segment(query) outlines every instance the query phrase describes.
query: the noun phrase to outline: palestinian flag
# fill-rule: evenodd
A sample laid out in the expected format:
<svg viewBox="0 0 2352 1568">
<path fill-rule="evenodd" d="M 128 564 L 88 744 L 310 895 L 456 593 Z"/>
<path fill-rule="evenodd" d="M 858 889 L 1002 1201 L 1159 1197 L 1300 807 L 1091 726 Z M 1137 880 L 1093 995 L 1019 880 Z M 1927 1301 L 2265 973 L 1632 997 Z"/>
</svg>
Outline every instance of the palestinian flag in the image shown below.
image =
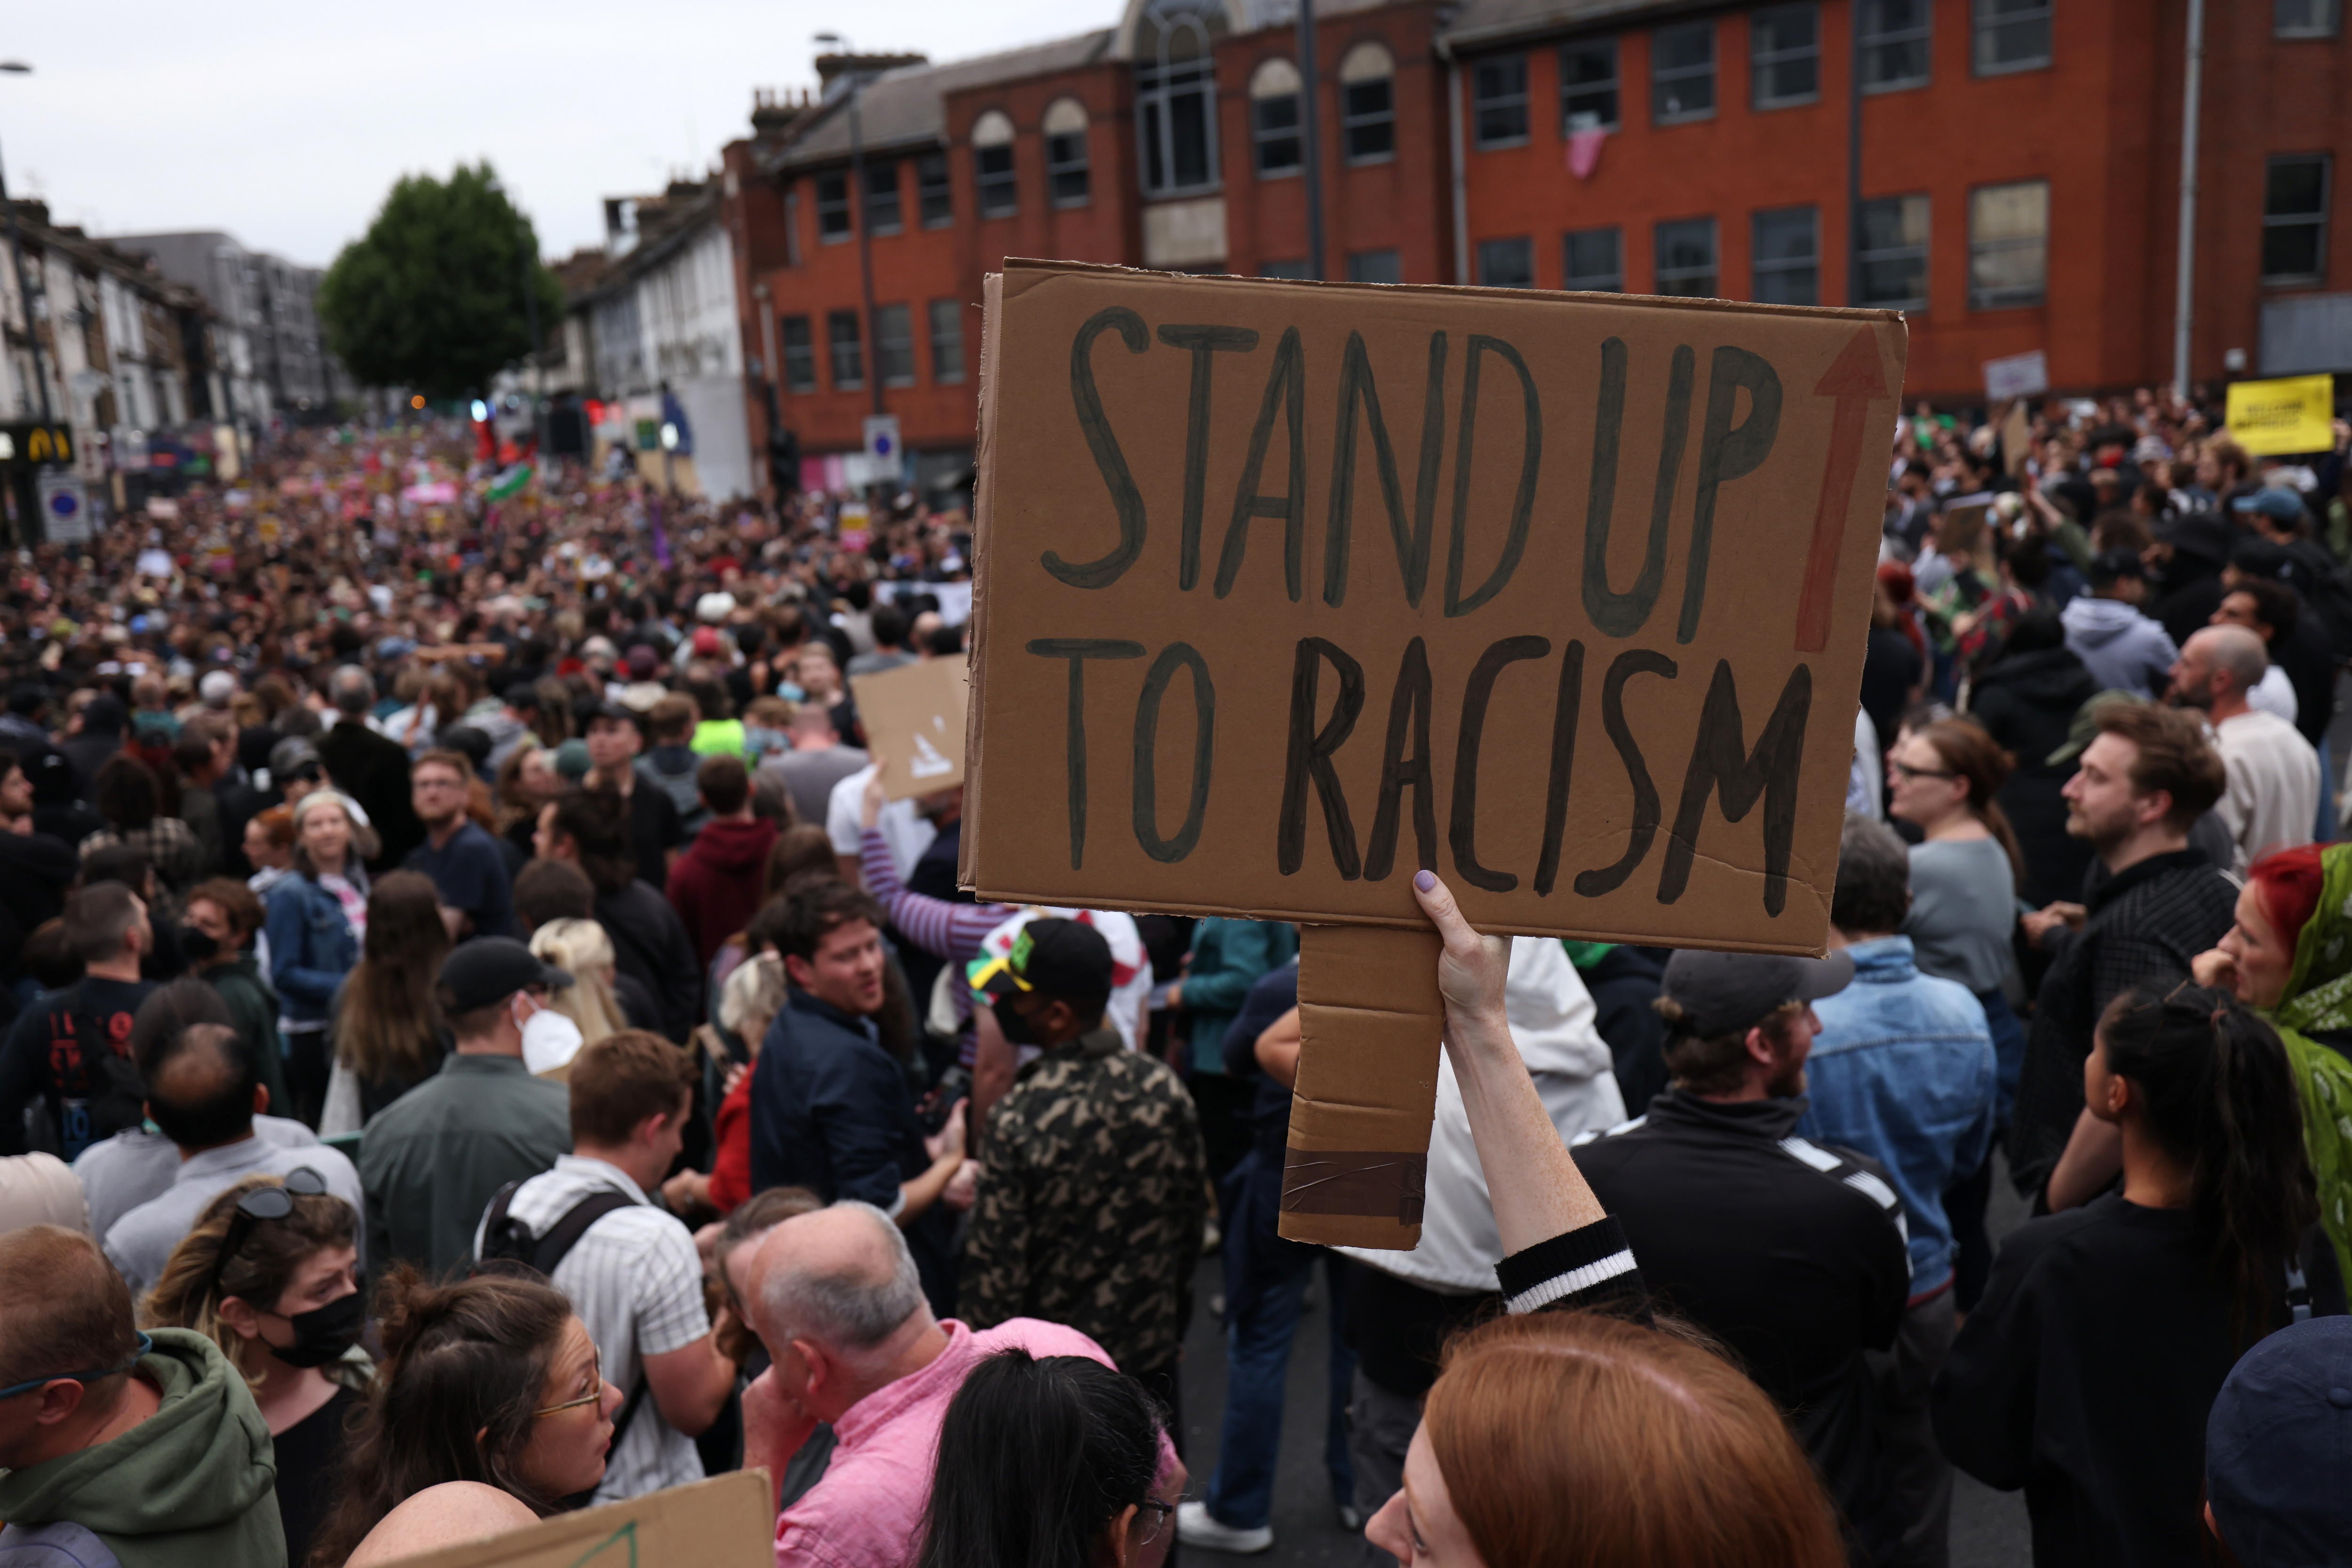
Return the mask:
<svg viewBox="0 0 2352 1568">
<path fill-rule="evenodd" d="M 534 476 L 533 466 L 528 463 L 517 463 L 498 475 L 488 488 L 487 495 L 488 499 L 495 501 L 504 500 L 520 493 L 529 486 Z"/>
</svg>

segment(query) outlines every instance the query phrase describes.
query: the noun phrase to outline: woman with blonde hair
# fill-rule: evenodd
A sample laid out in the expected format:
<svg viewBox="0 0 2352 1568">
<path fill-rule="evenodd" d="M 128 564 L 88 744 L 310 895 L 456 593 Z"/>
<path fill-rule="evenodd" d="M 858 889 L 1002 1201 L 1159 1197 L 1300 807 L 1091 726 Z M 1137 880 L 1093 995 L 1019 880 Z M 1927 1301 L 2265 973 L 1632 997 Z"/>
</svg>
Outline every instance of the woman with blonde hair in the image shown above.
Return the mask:
<svg viewBox="0 0 2352 1568">
<path fill-rule="evenodd" d="M 714 1120 L 712 1167 L 708 1174 L 689 1169 L 678 1171 L 664 1184 L 664 1197 L 677 1213 L 705 1206 L 726 1217 L 751 1195 L 750 1143 L 751 1065 L 730 1058 L 707 1025 L 698 1032 L 707 1054 L 725 1066 L 725 1089 Z M 781 957 L 771 950 L 749 958 L 731 971 L 719 989 L 719 1023 L 740 1040 L 754 1064 L 768 1029 L 783 1004 L 788 986 Z"/>
<path fill-rule="evenodd" d="M 361 956 L 337 996 L 331 1030 L 336 1082 L 331 1088 L 322 1130 L 332 1133 L 355 1131 L 399 1097 L 437 1072 L 450 1045 L 437 999 L 437 977 L 451 946 L 435 883 L 420 873 L 403 871 L 384 874 L 371 893 Z M 352 1089 L 338 1092 L 347 1077 Z"/>
<path fill-rule="evenodd" d="M 616 958 L 610 937 L 600 924 L 591 919 L 563 918 L 543 923 L 532 935 L 529 946 L 534 955 L 573 976 L 573 983 L 551 994 L 548 1006 L 572 1019 L 580 1028 L 582 1050 L 630 1026 L 614 991 Z M 528 1061 L 527 1065 L 538 1075 L 563 1078 L 570 1061 L 553 1062 Z"/>
<path fill-rule="evenodd" d="M 284 1177 L 254 1175 L 217 1195 L 173 1251 L 140 1312 L 142 1327 L 188 1329 L 211 1338 L 246 1378 L 274 1443 L 278 1501 L 291 1565 L 304 1563 L 318 1524 L 341 1491 L 348 1422 L 373 1379 L 365 1354 L 352 1354 L 366 1314 L 356 1280 L 356 1215 L 347 1202 L 326 1192 L 319 1173 L 303 1166 Z"/>
</svg>

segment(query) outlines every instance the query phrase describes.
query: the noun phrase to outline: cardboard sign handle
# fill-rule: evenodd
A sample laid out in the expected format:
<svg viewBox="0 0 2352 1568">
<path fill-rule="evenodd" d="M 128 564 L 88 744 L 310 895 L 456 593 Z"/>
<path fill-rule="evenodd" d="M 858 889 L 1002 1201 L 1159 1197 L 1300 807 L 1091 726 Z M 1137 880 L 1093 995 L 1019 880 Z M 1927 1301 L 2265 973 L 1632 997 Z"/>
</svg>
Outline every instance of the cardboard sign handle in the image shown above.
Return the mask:
<svg viewBox="0 0 2352 1568">
<path fill-rule="evenodd" d="M 1442 944 L 1433 928 L 1311 925 L 1301 927 L 1299 983 L 1302 1037 L 1277 1230 L 1286 1239 L 1313 1243 L 1408 1250 L 1417 1246 L 1444 1023 L 1435 972 Z"/>
</svg>

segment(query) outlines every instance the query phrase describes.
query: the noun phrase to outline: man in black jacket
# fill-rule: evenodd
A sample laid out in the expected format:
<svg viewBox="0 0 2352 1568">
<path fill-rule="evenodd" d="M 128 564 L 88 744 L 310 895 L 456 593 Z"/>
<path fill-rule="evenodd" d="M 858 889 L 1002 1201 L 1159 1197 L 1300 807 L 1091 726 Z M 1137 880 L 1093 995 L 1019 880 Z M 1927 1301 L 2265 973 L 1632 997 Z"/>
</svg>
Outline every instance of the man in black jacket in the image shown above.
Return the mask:
<svg viewBox="0 0 2352 1568">
<path fill-rule="evenodd" d="M 1875 1388 L 1864 1352 L 1890 1348 L 1906 1312 L 1911 1270 L 1899 1199 L 1880 1168 L 1861 1155 L 1816 1145 L 1794 1134 L 1806 1108 L 1804 1064 L 1819 1024 L 1809 1002 L 1843 988 L 1853 971 L 1843 952 L 1822 960 L 1684 950 L 1666 964 L 1659 1009 L 1667 1022 L 1664 1056 L 1673 1082 L 1639 1119 L 1574 1143 L 1576 1162 L 1608 1213 L 1620 1222 L 1657 1304 L 1713 1333 L 1787 1414 L 1835 1500 L 1864 1561 L 1885 1561 L 1902 1533 L 1882 1455 Z"/>
<path fill-rule="evenodd" d="M 2098 1018 L 2116 997 L 2135 988 L 2168 988 L 2189 977 L 2191 958 L 2212 946 L 2233 922 L 2237 888 L 2189 838 L 2189 830 L 2220 799 L 2227 783 L 2223 764 L 2193 711 L 2116 702 L 2095 709 L 2096 734 L 2080 756 L 2077 772 L 2065 787 L 2069 833 L 2091 843 L 2103 872 L 2083 903 L 2058 902 L 2022 918 L 2025 937 L 2053 956 L 2038 993 L 2007 1141 L 2012 1177 L 2021 1197 L 2038 1200 L 2071 1140 L 2083 1141 L 2078 1165 L 2094 1193 L 2120 1169 L 2119 1134 L 2084 1112 L 2083 1067 Z"/>
<path fill-rule="evenodd" d="M 331 780 L 364 809 L 381 841 L 381 852 L 367 867 L 373 875 L 400 867 L 426 835 L 412 800 L 409 756 L 404 746 L 367 727 L 366 720 L 374 701 L 374 687 L 369 674 L 356 665 L 338 665 L 330 681 L 330 695 L 338 714 L 334 726 L 318 737 L 315 747 Z"/>
<path fill-rule="evenodd" d="M 658 890 L 634 873 L 625 807 L 614 791 L 572 789 L 543 808 L 539 849 L 541 857 L 577 864 L 595 889 L 595 917 L 612 942 L 619 972 L 635 977 L 654 997 L 661 1017 L 660 1031 L 680 1045 L 686 1044 L 701 1013 L 702 968 L 681 919 Z"/>
</svg>

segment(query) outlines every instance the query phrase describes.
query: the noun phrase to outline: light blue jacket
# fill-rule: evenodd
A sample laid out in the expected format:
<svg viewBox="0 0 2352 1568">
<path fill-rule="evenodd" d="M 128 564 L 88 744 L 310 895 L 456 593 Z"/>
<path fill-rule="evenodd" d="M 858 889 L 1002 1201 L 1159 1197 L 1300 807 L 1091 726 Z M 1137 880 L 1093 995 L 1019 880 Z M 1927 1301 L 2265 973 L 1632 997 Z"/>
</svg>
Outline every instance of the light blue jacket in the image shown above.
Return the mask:
<svg viewBox="0 0 2352 1568">
<path fill-rule="evenodd" d="M 1963 986 L 1918 972 L 1910 937 L 1896 936 L 1853 945 L 1846 950 L 1855 964 L 1854 978 L 1843 990 L 1813 1004 L 1822 1025 L 1806 1067 L 1810 1106 L 1798 1129 L 1804 1137 L 1853 1148 L 1879 1161 L 1890 1174 L 1907 1216 L 1914 1300 L 1943 1288 L 1953 1277 L 1954 1241 L 1942 1195 L 1957 1179 L 1972 1174 L 1987 1155 L 1992 1132 L 1997 1068 L 1984 1009 Z"/>
<path fill-rule="evenodd" d="M 298 1023 L 328 1021 L 337 988 L 359 957 L 360 944 L 336 895 L 299 873 L 279 879 L 268 894 L 266 925 L 270 955 L 270 982 L 280 997 L 286 1019 Z"/>
</svg>

